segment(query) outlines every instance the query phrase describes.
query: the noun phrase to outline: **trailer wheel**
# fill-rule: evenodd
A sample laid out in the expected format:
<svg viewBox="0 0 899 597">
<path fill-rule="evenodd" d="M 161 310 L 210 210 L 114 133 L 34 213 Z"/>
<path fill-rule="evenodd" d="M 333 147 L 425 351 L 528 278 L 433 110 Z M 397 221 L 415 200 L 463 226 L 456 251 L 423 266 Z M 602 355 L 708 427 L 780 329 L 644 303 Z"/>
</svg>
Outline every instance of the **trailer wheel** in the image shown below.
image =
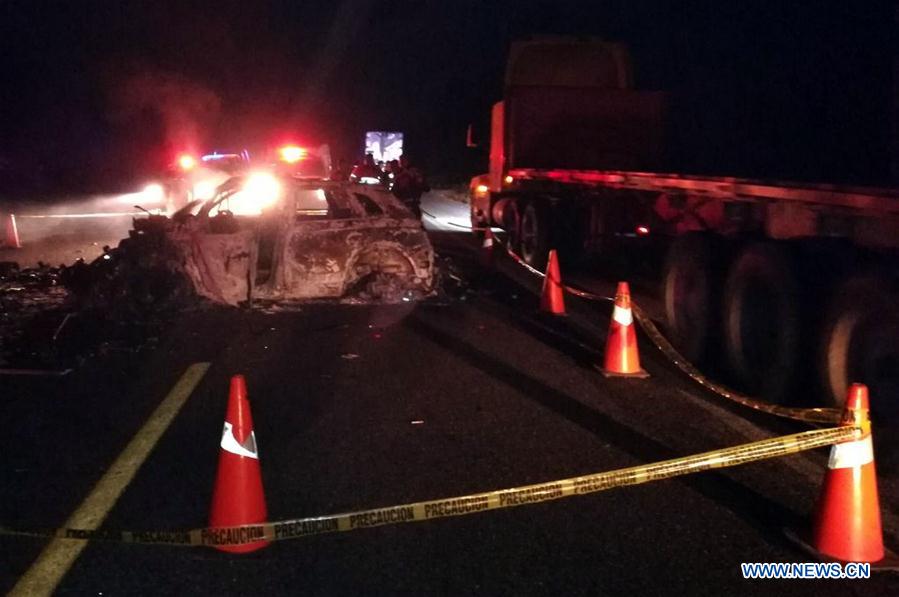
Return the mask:
<svg viewBox="0 0 899 597">
<path fill-rule="evenodd" d="M 550 225 L 549 210 L 537 202 L 528 202 L 521 216 L 520 233 L 520 255 L 531 266 L 542 270 L 546 265 L 550 244 Z"/>
<path fill-rule="evenodd" d="M 899 303 L 899 293 L 892 291 L 882 278 L 873 275 L 852 277 L 838 288 L 828 308 L 822 337 L 819 367 L 827 399 L 837 407 L 844 403 L 848 384 L 856 382 L 865 383 L 869 387 L 873 410 L 878 415 L 895 423 L 899 419 Z"/>
<path fill-rule="evenodd" d="M 775 245 L 758 243 L 747 246 L 732 263 L 725 284 L 723 307 L 724 346 L 727 359 L 739 382 L 749 391 L 776 402 L 783 402 L 790 389 L 797 363 L 800 329 L 798 287 L 788 256 Z"/>
<path fill-rule="evenodd" d="M 668 252 L 663 275 L 663 292 L 667 321 L 675 344 L 686 358 L 694 362 L 701 362 L 707 353 L 713 325 L 717 320 L 718 311 L 713 291 L 713 272 L 712 240 L 705 234 L 689 234 L 675 238 Z"/>
<path fill-rule="evenodd" d="M 517 253 L 520 253 L 520 229 L 521 219 L 518 201 L 514 199 L 505 199 L 501 214 L 502 227 L 506 232 L 508 236 L 508 245 L 511 250 Z"/>
</svg>

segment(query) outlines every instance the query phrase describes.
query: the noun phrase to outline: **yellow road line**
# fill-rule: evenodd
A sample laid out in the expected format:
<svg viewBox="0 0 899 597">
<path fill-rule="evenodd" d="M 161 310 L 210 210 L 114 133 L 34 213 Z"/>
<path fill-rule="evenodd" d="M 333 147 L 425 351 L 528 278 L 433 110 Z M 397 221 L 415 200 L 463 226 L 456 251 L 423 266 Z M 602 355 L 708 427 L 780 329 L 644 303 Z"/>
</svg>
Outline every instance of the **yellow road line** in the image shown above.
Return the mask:
<svg viewBox="0 0 899 597">
<path fill-rule="evenodd" d="M 133 479 L 139 469 L 210 367 L 210 363 L 195 363 L 188 368 L 163 401 L 150 416 L 147 421 L 129 443 L 86 498 L 65 523 L 66 527 L 97 529 L 103 522 L 125 489 Z M 44 549 L 29 569 L 18 581 L 9 594 L 13 597 L 24 596 L 51 595 L 87 544 L 86 542 L 54 539 Z"/>
</svg>

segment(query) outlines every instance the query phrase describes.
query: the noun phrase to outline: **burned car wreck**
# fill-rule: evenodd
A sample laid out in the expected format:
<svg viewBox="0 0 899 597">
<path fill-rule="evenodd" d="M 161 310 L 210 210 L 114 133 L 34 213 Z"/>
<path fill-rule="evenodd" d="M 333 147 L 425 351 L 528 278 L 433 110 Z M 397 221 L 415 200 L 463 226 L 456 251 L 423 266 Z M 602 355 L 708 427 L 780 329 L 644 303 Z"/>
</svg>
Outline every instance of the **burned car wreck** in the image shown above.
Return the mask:
<svg viewBox="0 0 899 597">
<path fill-rule="evenodd" d="M 135 219 L 129 238 L 89 267 L 103 269 L 92 274 L 92 290 L 114 301 L 126 293 L 150 302 L 193 293 L 217 303 L 235 305 L 251 302 L 284 302 L 317 299 L 359 298 L 379 302 L 411 301 L 430 295 L 434 289 L 434 252 L 420 221 L 386 190 L 347 183 L 257 173 L 228 179 L 209 201 L 193 201 L 170 217 L 152 215 Z"/>
</svg>

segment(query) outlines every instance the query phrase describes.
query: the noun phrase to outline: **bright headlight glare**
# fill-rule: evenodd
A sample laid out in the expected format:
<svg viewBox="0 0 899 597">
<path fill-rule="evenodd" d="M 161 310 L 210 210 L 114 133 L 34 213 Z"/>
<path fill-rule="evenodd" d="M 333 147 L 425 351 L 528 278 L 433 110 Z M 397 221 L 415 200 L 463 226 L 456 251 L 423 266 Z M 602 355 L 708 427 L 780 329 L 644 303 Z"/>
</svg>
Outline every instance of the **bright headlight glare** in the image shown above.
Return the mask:
<svg viewBox="0 0 899 597">
<path fill-rule="evenodd" d="M 270 174 L 262 172 L 263 173 L 254 173 L 249 176 L 244 184 L 242 192 L 246 199 L 259 209 L 263 209 L 275 203 L 280 196 L 281 192 L 281 186 L 278 180 Z"/>
<path fill-rule="evenodd" d="M 192 155 L 186 154 L 182 154 L 178 159 L 178 163 L 181 169 L 185 171 L 192 170 L 196 165 L 196 159 Z"/>
<path fill-rule="evenodd" d="M 146 185 L 142 191 L 143 201 L 149 203 L 159 203 L 163 201 L 165 197 L 165 193 L 163 188 L 160 184 L 153 183 Z"/>
<path fill-rule="evenodd" d="M 215 195 L 216 185 L 210 181 L 200 181 L 193 186 L 193 195 L 195 199 L 204 200 L 210 199 Z"/>
</svg>

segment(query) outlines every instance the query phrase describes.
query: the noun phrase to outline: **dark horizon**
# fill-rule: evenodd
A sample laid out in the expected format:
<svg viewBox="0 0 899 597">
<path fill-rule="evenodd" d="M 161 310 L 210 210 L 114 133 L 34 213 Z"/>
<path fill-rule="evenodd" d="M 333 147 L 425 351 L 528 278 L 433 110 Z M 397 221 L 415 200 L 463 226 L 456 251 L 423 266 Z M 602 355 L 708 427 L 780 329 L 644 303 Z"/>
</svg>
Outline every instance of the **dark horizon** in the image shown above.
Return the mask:
<svg viewBox="0 0 899 597">
<path fill-rule="evenodd" d="M 431 1 L 349 0 L 337 3 L 220 0 L 213 8 L 202 2 L 3 2 L 0 15 L 2 91 L 0 192 L 81 190 L 126 185 L 154 174 L 178 151 L 259 147 L 288 140 L 312 144 L 329 142 L 335 155 L 351 159 L 360 153 L 364 130 L 403 130 L 408 153 L 436 178 L 460 181 L 486 168 L 485 149 L 467 150 L 464 141 L 467 123 L 486 126 L 490 105 L 500 98 L 503 66 L 510 41 L 537 35 L 580 35 L 625 42 L 632 51 L 638 88 L 669 92 L 668 162 L 673 169 L 695 172 L 875 184 L 888 183 L 895 124 L 894 5 L 874 2 L 869 10 L 804 2 L 787 6 L 765 2 L 746 7 L 705 0 L 677 10 L 662 2 Z"/>
</svg>

